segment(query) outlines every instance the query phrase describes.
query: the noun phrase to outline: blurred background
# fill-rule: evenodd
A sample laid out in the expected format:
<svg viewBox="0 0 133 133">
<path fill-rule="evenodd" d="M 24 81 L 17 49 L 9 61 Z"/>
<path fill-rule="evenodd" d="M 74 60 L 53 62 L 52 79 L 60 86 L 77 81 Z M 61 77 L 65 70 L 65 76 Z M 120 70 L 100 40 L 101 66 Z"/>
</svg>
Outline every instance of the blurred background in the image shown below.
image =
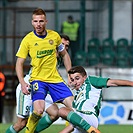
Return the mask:
<svg viewBox="0 0 133 133">
<path fill-rule="evenodd" d="M 16 54 L 21 41 L 24 36 L 29 32 L 33 30 L 31 23 L 31 18 L 33 10 L 39 7 L 45 10 L 47 15 L 48 22 L 47 29 L 52 29 L 58 32 L 58 33 L 62 33 L 62 23 L 67 20 L 67 16 L 72 16 L 75 22 L 78 22 L 79 26 L 78 38 L 77 45 L 77 49 L 75 50 L 75 54 L 72 61 L 73 65 L 81 65 L 85 67 L 89 75 L 94 75 L 106 77 L 133 80 L 133 14 L 133 0 L 1 0 L 0 3 L 0 70 L 1 74 L 0 81 L 0 123 L 7 123 L 15 121 L 15 113 L 16 99 L 15 95 L 16 88 L 18 81 L 15 70 Z M 129 87 L 113 87 L 115 88 L 103 89 L 103 109 L 101 112 L 100 120 L 99 120 L 101 124 L 129 124 L 133 123 L 133 88 Z M 25 75 L 29 69 L 29 59 L 27 59 L 25 63 L 24 70 Z M 63 66 L 60 70 L 65 80 L 67 77 L 66 72 Z M 70 55 L 72 59 L 72 52 L 70 48 L 69 50 Z M 115 120 L 112 120 L 111 115 L 114 115 Z M 104 111 L 110 113 L 105 115 Z"/>
</svg>

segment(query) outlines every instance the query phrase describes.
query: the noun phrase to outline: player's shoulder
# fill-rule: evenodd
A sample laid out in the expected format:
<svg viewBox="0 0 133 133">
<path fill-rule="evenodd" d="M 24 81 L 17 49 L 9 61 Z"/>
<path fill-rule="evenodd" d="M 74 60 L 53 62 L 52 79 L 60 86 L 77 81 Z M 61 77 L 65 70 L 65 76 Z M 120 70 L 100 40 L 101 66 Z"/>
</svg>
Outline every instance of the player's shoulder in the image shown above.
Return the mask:
<svg viewBox="0 0 133 133">
<path fill-rule="evenodd" d="M 50 34 L 59 35 L 59 33 L 57 33 L 57 32 L 53 30 L 47 29 L 47 33 Z"/>
<path fill-rule="evenodd" d="M 98 76 L 93 75 L 89 75 L 88 78 L 88 79 L 90 82 L 91 83 L 95 82 L 101 78 Z"/>
<path fill-rule="evenodd" d="M 96 78 L 100 78 L 100 76 L 93 75 L 89 75 L 88 78 L 91 79 Z"/>
<path fill-rule="evenodd" d="M 34 35 L 33 31 L 29 32 L 23 37 L 26 38 L 30 38 Z"/>
</svg>

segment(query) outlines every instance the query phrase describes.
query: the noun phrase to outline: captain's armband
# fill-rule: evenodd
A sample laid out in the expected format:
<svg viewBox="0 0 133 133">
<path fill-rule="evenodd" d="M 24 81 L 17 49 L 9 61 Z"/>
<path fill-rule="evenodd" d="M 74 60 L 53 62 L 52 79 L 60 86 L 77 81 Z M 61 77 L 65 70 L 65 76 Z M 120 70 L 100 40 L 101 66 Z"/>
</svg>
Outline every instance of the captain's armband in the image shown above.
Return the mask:
<svg viewBox="0 0 133 133">
<path fill-rule="evenodd" d="M 58 47 L 58 52 L 62 52 L 65 48 L 65 46 L 61 43 Z"/>
</svg>

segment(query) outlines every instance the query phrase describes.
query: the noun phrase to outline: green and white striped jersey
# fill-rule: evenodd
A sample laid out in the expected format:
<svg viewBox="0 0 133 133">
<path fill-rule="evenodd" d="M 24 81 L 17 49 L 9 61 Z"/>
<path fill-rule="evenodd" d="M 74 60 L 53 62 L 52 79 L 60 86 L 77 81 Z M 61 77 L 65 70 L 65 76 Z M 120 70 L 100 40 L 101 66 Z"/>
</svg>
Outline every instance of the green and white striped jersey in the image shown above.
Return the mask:
<svg viewBox="0 0 133 133">
<path fill-rule="evenodd" d="M 102 89 L 103 87 L 107 87 L 107 80 L 110 78 L 105 78 L 93 76 L 88 76 L 84 83 L 83 84 L 79 89 L 80 90 L 76 91 L 73 103 L 73 109 L 74 107 L 77 111 L 87 114 L 92 114 L 92 113 L 96 115 L 98 118 L 100 107 L 101 107 L 102 93 Z"/>
</svg>

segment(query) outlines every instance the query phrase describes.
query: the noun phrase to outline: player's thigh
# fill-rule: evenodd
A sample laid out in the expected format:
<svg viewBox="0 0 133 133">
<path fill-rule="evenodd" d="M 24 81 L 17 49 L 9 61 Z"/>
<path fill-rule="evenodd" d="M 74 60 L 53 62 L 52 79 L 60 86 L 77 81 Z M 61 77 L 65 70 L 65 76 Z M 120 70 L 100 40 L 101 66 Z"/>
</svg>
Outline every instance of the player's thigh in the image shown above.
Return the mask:
<svg viewBox="0 0 133 133">
<path fill-rule="evenodd" d="M 33 103 L 33 107 L 35 112 L 39 114 L 43 114 L 43 113 L 45 109 L 45 101 L 43 100 L 35 100 Z"/>
<path fill-rule="evenodd" d="M 72 97 L 71 95 L 70 97 L 68 97 L 63 100 L 63 104 L 68 107 L 71 108 L 72 108 L 72 103 L 74 99 L 73 95 Z"/>
<path fill-rule="evenodd" d="M 46 98 L 45 99 L 45 110 L 46 110 L 51 106 L 53 105 L 53 101 L 50 94 L 47 94 Z"/>
<path fill-rule="evenodd" d="M 53 101 L 50 95 L 48 93 L 45 99 L 45 109 L 47 113 L 51 116 L 56 117 L 58 114 L 58 107 L 55 102 L 54 104 Z"/>
<path fill-rule="evenodd" d="M 37 101 L 41 100 L 40 101 L 45 99 L 47 95 L 48 91 L 47 87 L 48 89 L 48 84 L 47 86 L 48 83 L 36 80 L 34 81 L 33 81 L 30 83 L 32 88 L 32 93 L 31 91 L 32 95 L 32 100 L 33 102 Z M 40 102 L 39 103 L 40 105 Z"/>
<path fill-rule="evenodd" d="M 64 100 L 65 99 L 74 95 L 72 93 L 70 90 L 70 88 L 68 88 L 68 86 L 63 82 L 59 83 L 49 83 L 48 86 L 49 91 L 51 96 L 53 100 L 53 102 L 63 102 Z M 67 104 L 69 104 L 68 102 Z"/>
</svg>

